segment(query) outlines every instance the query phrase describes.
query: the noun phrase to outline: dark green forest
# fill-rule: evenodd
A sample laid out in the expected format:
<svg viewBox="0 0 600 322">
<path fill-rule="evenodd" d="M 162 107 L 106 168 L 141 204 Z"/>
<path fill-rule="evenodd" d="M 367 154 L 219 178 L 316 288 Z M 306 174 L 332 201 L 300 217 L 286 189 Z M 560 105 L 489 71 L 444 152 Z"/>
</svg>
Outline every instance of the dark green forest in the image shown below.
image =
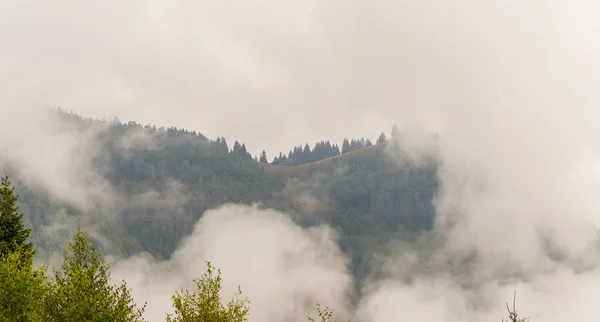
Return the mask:
<svg viewBox="0 0 600 322">
<path fill-rule="evenodd" d="M 276 158 L 274 163 L 258 162 L 248 152 L 244 144 L 236 141 L 232 144 L 222 137 L 212 140 L 199 133 L 176 128 L 159 128 L 149 125 L 90 119 L 60 109 L 55 111 L 75 131 L 83 131 L 93 126 L 102 129 L 94 133 L 93 144 L 97 150 L 93 162 L 96 168 L 124 200 L 107 214 L 99 207 L 84 211 L 71 205 L 51 200 L 47 192 L 33 190 L 17 180 L 16 184 L 26 225 L 31 231 L 37 254 L 42 258 L 59 249 L 70 232 L 65 230 L 62 234 L 48 234 L 46 228 L 53 225 L 53 217 L 59 213 L 77 223 L 92 222 L 110 242 L 110 251 L 125 256 L 145 250 L 160 260 L 168 258 L 182 238 L 191 232 L 193 225 L 206 210 L 228 203 L 258 204 L 288 213 L 302 226 L 326 224 L 340 231 L 340 248 L 351 260 L 351 269 L 359 281 L 366 275 L 371 257 L 392 238 L 409 238 L 432 228 L 434 217 L 433 198 L 436 192 L 436 167 L 435 163 L 401 166 L 387 153 L 386 138 L 383 132 L 374 145 L 367 139 L 344 140 L 341 151 L 328 141 L 317 142 L 312 150 L 307 144 L 303 150 L 296 146 L 285 159 Z M 175 182 L 177 187 L 177 194 L 183 196 L 176 206 L 164 207 L 140 204 L 132 200 L 147 190 L 168 194 Z M 123 146 L 122 141 L 135 136 L 142 136 L 151 142 L 151 147 L 144 145 Z M 296 197 L 301 194 L 310 198 L 312 206 Z"/>
</svg>

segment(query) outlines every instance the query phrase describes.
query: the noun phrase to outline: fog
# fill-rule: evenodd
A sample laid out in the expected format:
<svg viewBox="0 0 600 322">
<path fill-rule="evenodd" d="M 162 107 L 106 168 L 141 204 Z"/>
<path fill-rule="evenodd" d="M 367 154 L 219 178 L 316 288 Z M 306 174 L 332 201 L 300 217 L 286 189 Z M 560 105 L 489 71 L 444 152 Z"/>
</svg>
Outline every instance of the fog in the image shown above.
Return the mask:
<svg viewBox="0 0 600 322">
<path fill-rule="evenodd" d="M 169 261 L 157 262 L 145 255 L 118 262 L 113 266 L 113 278 L 117 280 L 126 279 L 136 300 L 148 302 L 147 318 L 151 321 L 164 321 L 165 312 L 172 312 L 171 294 L 182 286 L 195 290 L 193 280 L 205 273 L 207 260 L 223 272 L 223 288 L 222 295 L 227 302 L 235 293 L 239 285 L 242 290 L 242 297 L 250 299 L 251 321 L 306 321 L 306 315 L 314 315 L 314 305 L 318 302 L 326 303 L 337 308 L 341 313 L 348 312 L 352 291 L 351 278 L 348 271 L 347 260 L 338 249 L 336 233 L 326 226 L 304 229 L 297 226 L 286 215 L 270 210 L 260 210 L 255 206 L 228 205 L 207 212 L 195 226 L 192 235 L 183 240 L 180 246 Z"/>
<path fill-rule="evenodd" d="M 62 121 L 56 113 L 52 113 L 50 109 L 29 108 L 18 106 L 14 108 L 4 103 L 1 108 L 6 117 L 0 118 L 0 149 L 2 153 L 0 160 L 0 165 L 15 170 L 13 175 L 38 191 L 49 192 L 54 200 L 65 201 L 84 210 L 89 210 L 95 208 L 108 208 L 117 198 L 111 188 L 102 175 L 104 170 L 93 164 L 93 159 L 99 155 L 98 147 L 95 143 L 97 134 L 105 129 L 104 125 L 99 124 L 85 128 L 78 128 L 71 123 Z"/>
<path fill-rule="evenodd" d="M 50 2 L 0 0 L 0 89 L 0 144 L 4 161 L 18 166 L 18 178 L 78 207 L 106 207 L 119 199 L 91 165 L 94 129 L 75 135 L 51 122 L 38 109 L 57 105 L 86 115 L 192 128 L 210 137 L 223 136 L 246 143 L 253 155 L 265 148 L 271 157 L 300 143 L 354 136 L 375 137 L 395 123 L 402 129 L 418 129 L 401 138 L 418 162 L 430 152 L 442 163 L 438 173 L 441 189 L 435 200 L 437 224 L 432 234 L 443 243 L 425 264 L 442 272 L 423 277 L 403 253 L 382 260 L 387 278 L 369 281 L 356 309 L 348 306 L 348 271 L 335 243 L 336 235 L 325 227 L 307 231 L 293 225 L 284 214 L 232 205 L 206 213 L 169 262 L 158 262 L 144 256 L 116 262 L 115 275 L 128 278 L 136 297 L 153 303 L 151 318 L 168 309 L 173 288 L 201 275 L 205 258 L 223 269 L 227 295 L 239 284 L 251 301 L 251 321 L 278 321 L 289 311 L 299 321 L 308 302 L 319 300 L 363 321 L 419 320 L 424 321 L 499 321 L 517 289 L 517 306 L 535 321 L 592 321 L 597 315 L 595 301 L 599 293 L 598 255 L 593 249 L 599 224 L 600 158 L 599 60 L 600 4 L 590 1 L 387 1 L 187 1 L 105 1 L 97 3 L 66 0 Z M 465 272 L 444 269 L 473 258 Z M 422 137 L 423 132 L 440 133 L 439 141 Z M 288 257 L 301 263 L 286 268 Z M 136 202 L 154 199 L 151 191 Z M 277 309 L 267 309 L 267 303 L 277 300 Z M 405 277 L 415 275 L 413 282 L 405 283 Z M 560 254 L 560 262 L 549 253 Z"/>
</svg>

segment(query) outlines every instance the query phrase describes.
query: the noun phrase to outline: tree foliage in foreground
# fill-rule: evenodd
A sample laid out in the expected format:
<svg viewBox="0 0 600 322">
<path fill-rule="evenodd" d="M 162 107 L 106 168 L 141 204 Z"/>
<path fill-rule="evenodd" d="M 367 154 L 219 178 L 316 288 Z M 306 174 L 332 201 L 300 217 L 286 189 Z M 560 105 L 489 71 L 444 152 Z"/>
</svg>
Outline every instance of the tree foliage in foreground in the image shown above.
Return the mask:
<svg viewBox="0 0 600 322">
<path fill-rule="evenodd" d="M 44 321 L 43 317 L 42 304 L 44 299 L 48 293 L 48 289 L 45 277 L 46 267 L 35 268 L 31 265 L 23 265 L 22 258 L 24 257 L 23 250 L 18 248 L 0 258 L 0 321 Z"/>
<path fill-rule="evenodd" d="M 101 254 L 96 251 L 95 243 L 88 243 L 88 235 L 79 228 L 73 239 L 69 244 L 69 252 L 64 251 L 61 270 L 55 270 L 54 279 L 49 283 L 51 292 L 45 302 L 45 321 L 87 321 L 91 322 L 112 321 L 119 322 L 144 321 L 142 317 L 145 307 L 138 308 L 130 295 L 124 280 L 120 286 L 115 286 L 110 283 L 109 267 L 105 262 Z"/>
<path fill-rule="evenodd" d="M 167 315 L 167 322 L 239 322 L 248 321 L 249 305 L 248 299 L 240 299 L 241 294 L 241 290 L 238 286 L 238 291 L 227 305 L 222 304 L 220 294 L 222 279 L 220 269 L 216 269 L 207 261 L 207 270 L 201 278 L 194 280 L 197 288 L 197 292 L 192 292 L 182 289 L 176 292 L 172 298 L 175 312 Z"/>
</svg>

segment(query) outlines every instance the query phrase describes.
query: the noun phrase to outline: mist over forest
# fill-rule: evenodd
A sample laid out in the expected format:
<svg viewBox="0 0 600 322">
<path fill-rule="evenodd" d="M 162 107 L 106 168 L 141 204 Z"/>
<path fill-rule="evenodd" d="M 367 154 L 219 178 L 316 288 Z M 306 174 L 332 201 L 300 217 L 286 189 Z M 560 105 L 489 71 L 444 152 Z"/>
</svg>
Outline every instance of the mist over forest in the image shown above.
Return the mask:
<svg viewBox="0 0 600 322">
<path fill-rule="evenodd" d="M 600 5 L 590 1 L 414 1 L 264 1 L 104 1 L 96 3 L 69 0 L 48 2 L 0 0 L 0 171 L 0 321 L 294 321 L 483 321 L 595 321 L 600 290 L 600 144 L 600 61 Z"/>
</svg>

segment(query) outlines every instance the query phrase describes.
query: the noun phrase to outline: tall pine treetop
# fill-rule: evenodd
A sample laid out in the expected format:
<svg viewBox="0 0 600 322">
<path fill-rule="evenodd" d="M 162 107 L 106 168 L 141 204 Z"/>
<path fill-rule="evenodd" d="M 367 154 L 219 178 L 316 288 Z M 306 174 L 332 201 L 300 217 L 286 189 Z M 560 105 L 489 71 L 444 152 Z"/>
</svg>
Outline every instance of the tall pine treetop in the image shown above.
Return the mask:
<svg viewBox="0 0 600 322">
<path fill-rule="evenodd" d="M 10 179 L 8 175 L 4 174 L 1 179 L 0 196 L 0 256 L 5 256 L 19 250 L 27 257 L 26 260 L 32 259 L 34 254 L 33 245 L 27 242 L 30 235 L 31 230 L 26 228 L 22 222 L 23 214 L 18 211 L 19 209 L 17 205 L 18 197 L 15 193 Z"/>
</svg>

